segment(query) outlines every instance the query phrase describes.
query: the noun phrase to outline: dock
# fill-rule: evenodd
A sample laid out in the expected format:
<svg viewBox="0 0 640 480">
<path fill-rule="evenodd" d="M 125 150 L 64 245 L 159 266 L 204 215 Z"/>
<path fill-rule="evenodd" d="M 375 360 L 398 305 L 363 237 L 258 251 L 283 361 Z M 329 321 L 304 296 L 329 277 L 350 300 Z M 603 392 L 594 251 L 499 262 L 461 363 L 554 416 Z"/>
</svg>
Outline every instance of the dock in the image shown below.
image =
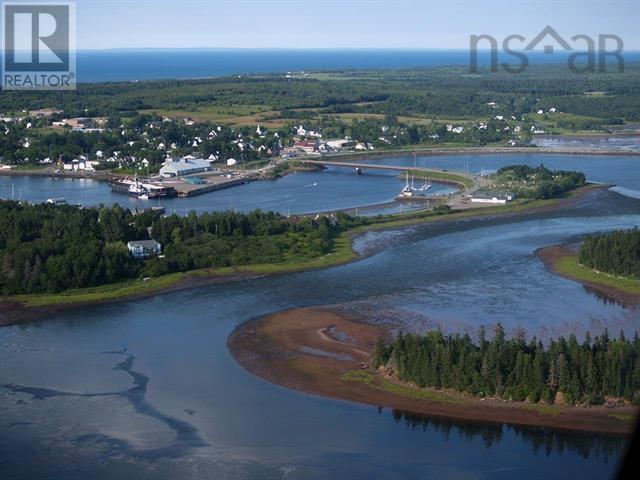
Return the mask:
<svg viewBox="0 0 640 480">
<path fill-rule="evenodd" d="M 204 194 L 228 188 L 247 183 L 249 183 L 250 179 L 243 176 L 230 178 L 223 176 L 216 175 L 216 176 L 202 176 L 203 183 L 192 183 L 182 180 L 163 181 L 163 186 L 172 187 L 178 192 L 178 197 L 185 198 Z"/>
</svg>

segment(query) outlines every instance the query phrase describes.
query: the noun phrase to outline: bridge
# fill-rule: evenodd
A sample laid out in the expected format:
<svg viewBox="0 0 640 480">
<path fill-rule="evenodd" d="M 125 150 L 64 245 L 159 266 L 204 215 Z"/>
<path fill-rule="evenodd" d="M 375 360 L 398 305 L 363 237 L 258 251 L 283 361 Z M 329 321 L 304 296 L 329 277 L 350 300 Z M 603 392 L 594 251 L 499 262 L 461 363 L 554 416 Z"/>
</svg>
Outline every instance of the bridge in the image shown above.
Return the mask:
<svg viewBox="0 0 640 480">
<path fill-rule="evenodd" d="M 342 161 L 336 161 L 317 159 L 305 159 L 300 161 L 311 165 L 344 167 L 358 169 L 389 170 L 403 172 L 419 172 L 427 174 L 434 174 L 433 180 L 447 182 L 451 182 L 464 185 L 465 189 L 474 189 L 468 186 L 470 181 L 475 186 L 483 182 L 480 176 L 465 172 L 454 171 L 441 169 L 394 165 L 376 164 Z"/>
</svg>

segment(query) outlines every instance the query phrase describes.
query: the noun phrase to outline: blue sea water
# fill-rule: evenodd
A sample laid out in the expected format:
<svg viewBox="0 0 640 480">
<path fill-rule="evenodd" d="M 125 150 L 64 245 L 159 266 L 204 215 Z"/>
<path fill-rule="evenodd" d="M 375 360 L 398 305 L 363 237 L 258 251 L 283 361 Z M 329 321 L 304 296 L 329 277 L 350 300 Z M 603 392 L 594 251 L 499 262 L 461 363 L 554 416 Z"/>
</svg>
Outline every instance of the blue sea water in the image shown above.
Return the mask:
<svg viewBox="0 0 640 480">
<path fill-rule="evenodd" d="M 468 66 L 470 62 L 469 50 L 428 50 L 352 49 L 178 49 L 135 50 L 124 49 L 123 50 L 79 51 L 77 56 L 78 82 L 83 83 L 161 79 L 176 79 L 205 78 L 254 73 L 274 73 L 309 70 L 404 68 L 450 66 Z M 531 64 L 567 62 L 567 55 L 561 53 L 552 55 L 535 52 L 529 54 Z M 640 52 L 627 52 L 625 56 L 626 63 L 640 61 Z M 478 57 L 478 65 L 487 65 L 489 61 L 489 52 L 481 52 Z M 500 62 L 515 58 L 499 58 Z"/>
</svg>

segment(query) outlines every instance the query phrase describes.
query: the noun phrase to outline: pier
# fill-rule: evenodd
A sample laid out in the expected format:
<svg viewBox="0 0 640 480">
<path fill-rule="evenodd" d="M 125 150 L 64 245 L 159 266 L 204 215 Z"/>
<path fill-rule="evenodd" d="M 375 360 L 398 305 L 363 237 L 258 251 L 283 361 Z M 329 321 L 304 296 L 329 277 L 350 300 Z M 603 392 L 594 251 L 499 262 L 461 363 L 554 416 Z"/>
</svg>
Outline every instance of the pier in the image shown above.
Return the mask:
<svg viewBox="0 0 640 480">
<path fill-rule="evenodd" d="M 224 189 L 247 183 L 251 180 L 245 177 L 235 177 L 230 179 L 223 176 L 206 176 L 204 183 L 199 184 L 195 183 L 190 183 L 183 180 L 169 181 L 164 181 L 163 186 L 173 187 L 178 193 L 178 197 L 184 198 L 187 197 L 191 197 Z"/>
</svg>

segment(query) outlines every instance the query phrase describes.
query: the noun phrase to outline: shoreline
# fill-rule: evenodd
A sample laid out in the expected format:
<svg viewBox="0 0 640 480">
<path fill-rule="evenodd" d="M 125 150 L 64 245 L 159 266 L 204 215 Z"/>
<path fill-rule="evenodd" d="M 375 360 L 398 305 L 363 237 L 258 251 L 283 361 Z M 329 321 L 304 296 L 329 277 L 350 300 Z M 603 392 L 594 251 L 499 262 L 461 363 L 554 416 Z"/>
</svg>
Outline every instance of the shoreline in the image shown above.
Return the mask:
<svg viewBox="0 0 640 480">
<path fill-rule="evenodd" d="M 422 389 L 386 376 L 369 368 L 370 354 L 378 338 L 391 336 L 387 327 L 371 324 L 328 307 L 312 307 L 281 312 L 245 323 L 237 327 L 228 338 L 227 345 L 234 359 L 249 373 L 279 386 L 318 396 L 397 410 L 420 416 L 445 418 L 486 423 L 501 423 L 628 436 L 633 431 L 639 408 L 630 406 L 608 407 L 572 407 L 522 402 L 512 402 L 491 398 L 481 399 L 450 390 Z"/>
<path fill-rule="evenodd" d="M 564 147 L 538 147 L 534 145 L 528 147 L 499 147 L 495 146 L 489 147 L 464 146 L 460 147 L 418 147 L 405 150 L 394 149 L 365 152 L 344 152 L 319 156 L 306 156 L 294 157 L 293 160 L 305 160 L 323 158 L 331 160 L 348 159 L 373 159 L 381 157 L 397 158 L 413 154 L 437 156 L 468 154 L 541 154 L 611 156 L 640 156 L 640 152 L 620 149 L 604 149 Z M 128 174 L 108 171 L 99 171 L 91 173 L 67 172 L 63 171 L 55 172 L 47 168 L 28 170 L 0 169 L 0 176 L 40 176 L 56 178 L 89 179 L 100 181 L 107 181 L 114 177 L 124 177 Z"/>
<path fill-rule="evenodd" d="M 487 154 L 491 155 L 514 154 L 542 154 L 608 156 L 640 156 L 640 152 L 627 150 L 613 149 L 578 148 L 572 147 L 563 148 L 530 146 L 532 147 L 479 147 L 470 146 L 466 147 L 433 147 L 413 148 L 405 150 L 384 150 L 369 152 L 349 152 L 325 155 L 323 158 L 334 160 L 345 159 L 345 160 L 364 159 L 374 159 L 380 157 L 387 157 L 396 158 L 414 154 L 436 156 L 474 154 Z"/>
<path fill-rule="evenodd" d="M 0 169 L 0 176 L 11 177 L 21 177 L 28 176 L 37 177 L 58 178 L 67 179 L 90 180 L 101 182 L 106 182 L 115 177 L 126 177 L 127 175 L 121 173 L 101 171 L 90 173 L 86 173 L 64 171 L 55 172 L 47 168 L 43 168 L 39 169 L 28 170 L 18 169 Z"/>
<path fill-rule="evenodd" d="M 554 245 L 537 250 L 535 254 L 544 264 L 547 269 L 558 276 L 580 283 L 587 289 L 595 293 L 626 307 L 640 305 L 640 281 L 636 282 L 635 289 L 632 284 L 634 280 L 601 273 L 583 266 L 578 263 L 577 253 L 574 248 L 566 245 Z M 581 269 L 585 272 L 576 272 L 576 268 Z"/>
<path fill-rule="evenodd" d="M 300 272 L 335 267 L 365 258 L 370 254 L 358 254 L 353 249 L 353 239 L 368 232 L 400 228 L 426 223 L 451 224 L 458 222 L 481 221 L 488 219 L 508 219 L 555 211 L 574 204 L 584 196 L 610 187 L 610 185 L 589 185 L 573 191 L 565 198 L 532 201 L 520 204 L 516 203 L 499 206 L 458 210 L 446 215 L 438 215 L 424 210 L 398 215 L 390 215 L 387 220 L 346 231 L 336 238 L 334 250 L 329 254 L 297 263 L 256 265 L 196 270 L 188 272 L 170 274 L 147 281 L 133 280 L 57 294 L 40 294 L 0 297 L 0 327 L 18 324 L 37 319 L 43 314 L 91 305 L 98 305 L 143 299 L 170 292 L 212 284 L 231 282 L 252 278 Z"/>
</svg>

